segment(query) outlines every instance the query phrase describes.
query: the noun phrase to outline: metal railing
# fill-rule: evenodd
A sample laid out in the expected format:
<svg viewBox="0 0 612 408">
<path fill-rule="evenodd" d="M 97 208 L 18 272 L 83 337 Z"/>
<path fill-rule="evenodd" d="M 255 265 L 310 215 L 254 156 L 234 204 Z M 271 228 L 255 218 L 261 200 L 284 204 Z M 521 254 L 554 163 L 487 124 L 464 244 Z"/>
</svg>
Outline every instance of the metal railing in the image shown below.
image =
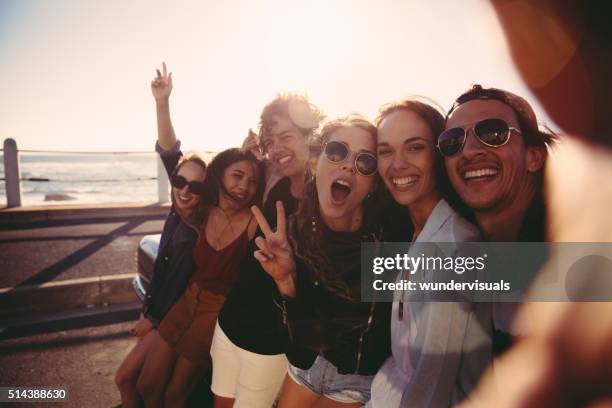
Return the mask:
<svg viewBox="0 0 612 408">
<path fill-rule="evenodd" d="M 19 150 L 16 141 L 10 137 L 4 140 L 2 152 L 4 157 L 4 166 L 5 178 L 0 180 L 5 182 L 7 206 L 9 208 L 22 206 L 21 181 L 44 182 L 78 182 L 79 180 L 56 180 L 45 177 L 28 177 L 22 178 L 20 174 L 19 157 L 19 153 L 39 153 L 60 154 L 99 155 L 103 154 L 114 155 L 147 154 L 155 154 L 151 151 L 143 152 L 134 151 L 112 152 L 78 151 L 57 151 L 35 150 Z M 115 182 L 157 180 L 158 203 L 165 203 L 169 201 L 169 181 L 163 163 L 157 154 L 157 176 L 131 179 L 80 180 L 88 182 Z"/>
</svg>

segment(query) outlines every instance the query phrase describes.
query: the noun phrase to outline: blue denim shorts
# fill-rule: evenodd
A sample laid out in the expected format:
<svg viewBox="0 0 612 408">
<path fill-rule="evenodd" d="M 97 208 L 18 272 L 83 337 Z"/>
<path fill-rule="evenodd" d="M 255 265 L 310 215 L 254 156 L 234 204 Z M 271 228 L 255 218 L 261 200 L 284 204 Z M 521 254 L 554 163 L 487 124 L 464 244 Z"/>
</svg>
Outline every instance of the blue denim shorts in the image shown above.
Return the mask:
<svg viewBox="0 0 612 408">
<path fill-rule="evenodd" d="M 311 368 L 307 370 L 303 370 L 289 364 L 288 373 L 297 384 L 301 385 L 316 394 L 324 396 L 332 400 L 343 403 L 360 403 L 365 404 L 370 398 L 370 392 L 371 386 L 374 376 L 365 376 L 354 374 L 339 374 L 335 366 L 319 354 Z"/>
</svg>

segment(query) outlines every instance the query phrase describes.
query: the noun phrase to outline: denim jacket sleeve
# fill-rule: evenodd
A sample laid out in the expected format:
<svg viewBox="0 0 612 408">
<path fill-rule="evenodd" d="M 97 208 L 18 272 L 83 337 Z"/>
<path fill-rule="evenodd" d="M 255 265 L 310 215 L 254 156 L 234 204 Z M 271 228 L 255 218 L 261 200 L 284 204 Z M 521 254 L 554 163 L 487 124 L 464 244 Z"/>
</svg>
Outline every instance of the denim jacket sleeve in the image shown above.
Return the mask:
<svg viewBox="0 0 612 408">
<path fill-rule="evenodd" d="M 174 171 L 182 155 L 180 148 L 181 147 L 181 143 L 178 139 L 177 142 L 173 148 L 169 150 L 164 150 L 156 141 L 155 147 L 155 151 L 159 154 L 169 178 Z"/>
<path fill-rule="evenodd" d="M 165 315 L 186 289 L 190 279 L 196 268 L 195 262 L 193 258 L 193 250 L 198 234 L 185 224 L 180 224 L 165 248 L 160 251 L 155 262 L 154 273 L 146 294 L 143 310 L 144 315 L 157 327 Z"/>
</svg>

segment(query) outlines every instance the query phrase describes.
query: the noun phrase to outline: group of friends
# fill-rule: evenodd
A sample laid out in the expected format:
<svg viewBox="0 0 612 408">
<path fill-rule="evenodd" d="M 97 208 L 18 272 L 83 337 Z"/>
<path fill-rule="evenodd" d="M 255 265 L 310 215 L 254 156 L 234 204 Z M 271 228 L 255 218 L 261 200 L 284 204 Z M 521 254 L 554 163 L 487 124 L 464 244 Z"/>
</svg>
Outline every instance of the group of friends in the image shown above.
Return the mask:
<svg viewBox="0 0 612 408">
<path fill-rule="evenodd" d="M 325 121 L 322 112 L 303 96 L 283 93 L 264 107 L 258 133 L 249 135 L 242 147 L 220 152 L 208 165 L 198 156 L 182 155 L 170 121 L 169 100 L 173 80 L 164 67 L 151 84 L 157 107 L 158 135 L 157 148 L 172 182 L 172 207 L 163 229 L 158 257 L 141 318 L 133 330 L 140 338 L 115 375 L 123 406 L 184 406 L 192 390 L 211 369 L 215 407 L 355 407 L 454 406 L 608 406 L 612 401 L 612 307 L 610 302 L 540 303 L 521 305 L 517 314 L 515 304 L 460 301 L 422 303 L 401 292 L 392 303 L 360 302 L 360 251 L 362 242 L 539 242 L 543 241 L 608 242 L 612 238 L 609 212 L 612 153 L 609 94 L 612 63 L 609 1 L 492 0 L 518 70 L 547 113 L 568 136 L 562 144 L 554 134 L 539 127 L 533 110 L 524 98 L 503 90 L 476 85 L 458 97 L 450 109 L 444 113 L 426 99 L 405 100 L 383 106 L 373 124 L 359 115 Z M 553 158 L 549 156 L 551 146 L 561 144 Z M 518 325 L 528 314 L 533 325 Z"/>
<path fill-rule="evenodd" d="M 140 338 L 115 375 L 123 406 L 185 406 L 192 391 L 212 368 L 212 389 L 215 407 L 355 407 L 448 406 L 466 399 L 493 359 L 509 347 L 517 333 L 513 328 L 514 304 L 463 302 L 416 302 L 404 293 L 392 303 L 361 302 L 361 242 L 544 241 L 546 213 L 543 196 L 543 169 L 556 136 L 539 128 L 534 111 L 524 98 L 504 90 L 475 85 L 457 99 L 445 114 L 436 105 L 423 97 L 383 105 L 374 123 L 358 115 L 328 120 L 304 95 L 281 94 L 263 108 L 258 133 L 250 132 L 242 147 L 219 152 L 208 165 L 197 153 L 183 155 L 170 120 L 169 100 L 173 78 L 164 65 L 151 84 L 157 110 L 158 138 L 156 147 L 171 180 L 172 207 L 164 225 L 159 251 L 140 321 L 133 330 Z"/>
</svg>

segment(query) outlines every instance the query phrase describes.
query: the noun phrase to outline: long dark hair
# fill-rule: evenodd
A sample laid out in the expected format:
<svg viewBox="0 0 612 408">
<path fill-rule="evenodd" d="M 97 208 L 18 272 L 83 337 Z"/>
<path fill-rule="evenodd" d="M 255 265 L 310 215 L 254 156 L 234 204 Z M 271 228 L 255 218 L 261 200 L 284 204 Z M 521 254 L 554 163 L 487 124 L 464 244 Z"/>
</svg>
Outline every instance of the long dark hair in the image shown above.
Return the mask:
<svg viewBox="0 0 612 408">
<path fill-rule="evenodd" d="M 222 192 L 226 192 L 223 182 L 224 171 L 232 164 L 242 161 L 247 161 L 255 164 L 257 171 L 258 183 L 255 195 L 246 206 L 261 205 L 265 184 L 265 168 L 262 162 L 257 159 L 252 153 L 243 151 L 237 148 L 231 148 L 218 153 L 210 163 L 207 168 L 206 176 L 204 182 L 204 190 L 200 202 L 198 214 L 196 221 L 200 223 L 205 219 L 211 207 L 218 205 L 219 201 L 219 197 Z"/>
<path fill-rule="evenodd" d="M 302 259 L 312 274 L 314 279 L 318 281 L 329 291 L 342 298 L 352 301 L 359 301 L 358 294 L 354 293 L 341 276 L 341 272 L 335 268 L 325 250 L 326 246 L 326 239 L 323 228 L 316 186 L 316 176 L 311 173 L 309 181 L 305 184 L 304 197 L 300 202 L 297 212 L 291 217 L 289 235 L 296 256 Z M 323 147 L 334 132 L 342 128 L 354 127 L 364 130 L 370 134 L 375 141 L 376 137 L 376 127 L 364 118 L 356 114 L 348 117 L 337 119 L 326 123 L 314 136 L 309 142 L 312 152 L 321 153 Z M 372 222 L 376 217 L 374 211 L 374 194 L 364 199 L 364 214 L 362 228 L 363 235 L 380 237 L 377 223 Z M 376 180 L 375 185 L 380 186 L 380 180 Z"/>
<path fill-rule="evenodd" d="M 379 127 L 384 118 L 393 113 L 399 111 L 409 111 L 419 116 L 427 124 L 431 131 L 434 145 L 436 145 L 438 137 L 445 128 L 445 119 L 440 110 L 433 105 L 436 102 L 427 103 L 417 99 L 407 99 L 401 101 L 383 105 L 380 110 L 375 122 L 377 127 Z M 441 197 L 447 201 L 451 207 L 462 216 L 472 222 L 476 222 L 471 211 L 462 201 L 450 182 L 445 166 L 444 158 L 436 148 L 434 154 L 434 169 L 438 191 Z"/>
</svg>

